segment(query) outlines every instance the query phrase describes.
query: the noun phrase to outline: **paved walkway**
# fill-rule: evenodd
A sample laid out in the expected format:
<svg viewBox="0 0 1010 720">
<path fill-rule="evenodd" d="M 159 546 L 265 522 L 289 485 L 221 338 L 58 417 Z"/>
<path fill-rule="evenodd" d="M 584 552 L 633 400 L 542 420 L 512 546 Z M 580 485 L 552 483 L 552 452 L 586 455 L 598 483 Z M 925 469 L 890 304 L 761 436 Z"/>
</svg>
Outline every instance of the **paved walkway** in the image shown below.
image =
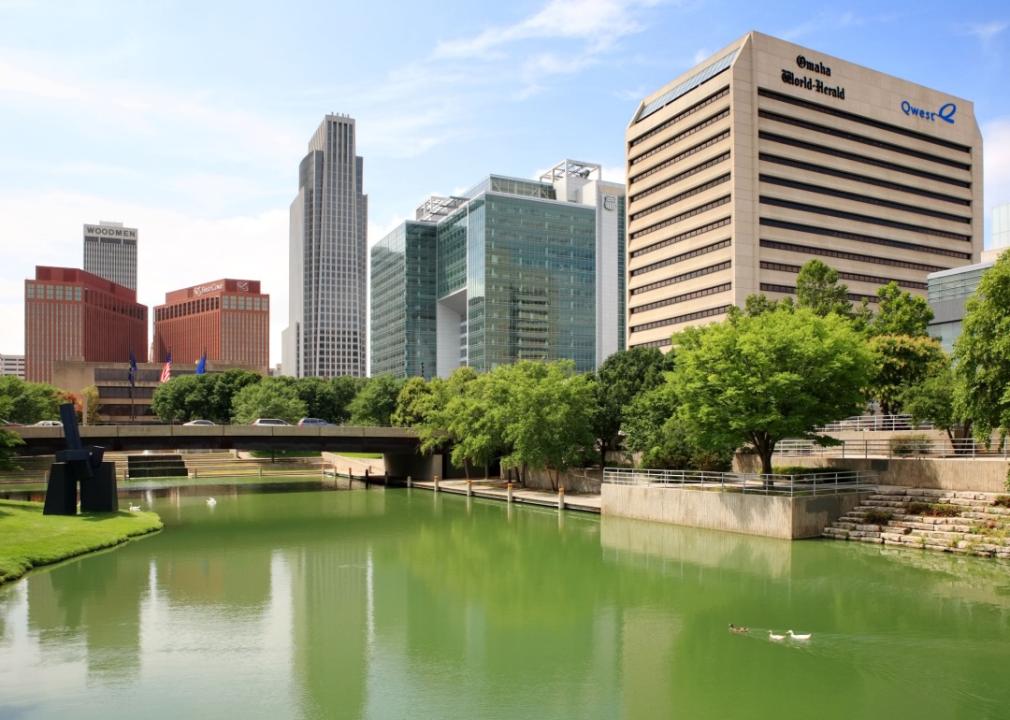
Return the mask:
<svg viewBox="0 0 1010 720">
<path fill-rule="evenodd" d="M 553 492 L 513 487 L 513 502 L 558 508 L 558 494 Z M 505 483 L 495 480 L 483 480 L 472 480 L 472 496 L 503 501 L 507 501 L 507 491 Z M 565 494 L 565 508 L 571 510 L 600 514 L 601 498 L 600 494 Z M 466 495 L 467 491 L 467 480 L 440 480 L 439 491 L 448 493 Z M 413 487 L 434 490 L 434 483 L 430 481 L 413 481 Z"/>
</svg>

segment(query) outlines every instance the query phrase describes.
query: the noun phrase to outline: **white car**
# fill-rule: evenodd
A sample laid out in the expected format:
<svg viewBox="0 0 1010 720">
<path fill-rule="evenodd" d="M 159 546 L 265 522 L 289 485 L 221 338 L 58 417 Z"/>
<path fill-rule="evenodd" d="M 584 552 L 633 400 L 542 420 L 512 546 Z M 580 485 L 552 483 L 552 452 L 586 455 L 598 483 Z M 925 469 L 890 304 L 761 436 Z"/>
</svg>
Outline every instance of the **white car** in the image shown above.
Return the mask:
<svg viewBox="0 0 1010 720">
<path fill-rule="evenodd" d="M 57 420 L 42 420 L 35 423 L 34 425 L 38 427 L 63 427 L 62 421 Z"/>
<path fill-rule="evenodd" d="M 182 424 L 185 426 L 214 426 L 217 424 L 212 421 L 204 419 L 195 419 Z"/>
<path fill-rule="evenodd" d="M 276 418 L 258 418 L 252 422 L 251 425 L 256 426 L 290 426 L 290 423 L 282 419 Z"/>
</svg>

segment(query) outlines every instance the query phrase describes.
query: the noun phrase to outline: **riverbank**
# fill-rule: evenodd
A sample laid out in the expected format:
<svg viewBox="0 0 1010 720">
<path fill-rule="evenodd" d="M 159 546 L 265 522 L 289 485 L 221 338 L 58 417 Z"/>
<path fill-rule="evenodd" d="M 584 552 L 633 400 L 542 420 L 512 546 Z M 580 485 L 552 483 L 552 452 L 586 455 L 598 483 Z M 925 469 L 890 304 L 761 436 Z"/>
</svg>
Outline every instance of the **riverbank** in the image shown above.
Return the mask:
<svg viewBox="0 0 1010 720">
<path fill-rule="evenodd" d="M 514 487 L 512 493 L 512 502 L 558 508 L 561 501 L 558 493 Z M 509 502 L 507 487 L 505 483 L 495 480 L 472 480 L 470 494 L 475 497 Z M 565 509 L 600 514 L 600 494 L 567 494 L 563 501 Z M 439 492 L 462 495 L 467 495 L 467 480 L 440 480 L 439 485 Z M 414 481 L 412 487 L 430 490 L 435 490 L 433 481 Z"/>
<path fill-rule="evenodd" d="M 152 512 L 91 513 L 74 516 L 42 515 L 42 503 L 0 500 L 0 584 L 16 580 L 33 568 L 57 562 L 93 551 L 116 546 L 132 538 L 162 529 L 161 517 Z"/>
</svg>

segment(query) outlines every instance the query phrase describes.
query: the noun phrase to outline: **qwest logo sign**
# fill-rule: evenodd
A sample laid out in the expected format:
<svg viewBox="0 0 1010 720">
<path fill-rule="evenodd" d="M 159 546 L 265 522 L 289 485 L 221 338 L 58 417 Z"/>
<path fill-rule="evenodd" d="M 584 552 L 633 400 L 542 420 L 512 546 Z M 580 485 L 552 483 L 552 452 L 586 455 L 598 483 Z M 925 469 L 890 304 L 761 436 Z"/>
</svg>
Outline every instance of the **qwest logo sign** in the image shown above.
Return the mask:
<svg viewBox="0 0 1010 720">
<path fill-rule="evenodd" d="M 937 111 L 933 111 L 918 107 L 906 100 L 903 100 L 900 105 L 902 112 L 908 116 L 913 116 L 927 121 L 934 122 L 938 119 L 949 124 L 955 124 L 954 117 L 957 111 L 957 107 L 955 103 L 947 103 L 941 106 Z"/>
</svg>

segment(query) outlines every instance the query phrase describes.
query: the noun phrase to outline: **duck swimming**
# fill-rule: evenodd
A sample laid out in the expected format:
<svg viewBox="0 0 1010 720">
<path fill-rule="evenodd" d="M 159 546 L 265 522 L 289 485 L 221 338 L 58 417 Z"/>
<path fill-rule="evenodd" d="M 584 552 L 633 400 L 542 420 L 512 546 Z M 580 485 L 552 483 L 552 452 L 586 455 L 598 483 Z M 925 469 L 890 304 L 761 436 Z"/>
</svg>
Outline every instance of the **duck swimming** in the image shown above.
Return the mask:
<svg viewBox="0 0 1010 720">
<path fill-rule="evenodd" d="M 745 626 L 738 626 L 730 622 L 729 627 L 729 632 L 737 634 L 744 634 L 749 633 L 750 629 Z"/>
</svg>

